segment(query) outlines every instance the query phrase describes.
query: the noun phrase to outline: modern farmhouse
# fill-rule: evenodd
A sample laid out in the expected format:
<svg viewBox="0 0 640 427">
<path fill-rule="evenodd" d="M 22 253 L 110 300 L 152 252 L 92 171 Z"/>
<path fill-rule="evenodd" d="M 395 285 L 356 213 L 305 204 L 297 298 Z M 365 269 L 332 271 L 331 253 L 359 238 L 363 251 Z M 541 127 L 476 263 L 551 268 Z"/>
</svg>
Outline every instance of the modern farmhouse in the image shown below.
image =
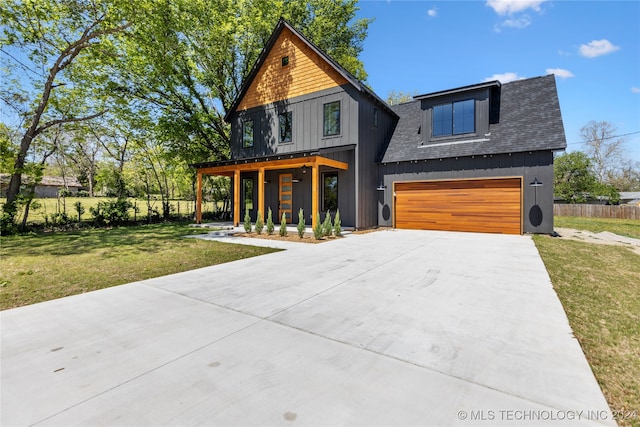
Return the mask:
<svg viewBox="0 0 640 427">
<path fill-rule="evenodd" d="M 493 81 L 417 96 L 411 102 L 390 106 L 285 21 L 281 19 L 225 118 L 231 125 L 231 160 L 198 164 L 197 221 L 201 221 L 202 179 L 203 175 L 223 175 L 232 177 L 234 223 L 239 224 L 247 208 L 254 222 L 259 210 L 263 216 L 269 207 L 279 219 L 283 212 L 291 222 L 301 207 L 313 225 L 328 211 L 340 210 L 343 225 L 359 229 L 377 226 L 404 228 L 506 233 L 551 233 L 553 229 L 553 152 L 567 148 L 554 75 L 503 83 Z"/>
</svg>

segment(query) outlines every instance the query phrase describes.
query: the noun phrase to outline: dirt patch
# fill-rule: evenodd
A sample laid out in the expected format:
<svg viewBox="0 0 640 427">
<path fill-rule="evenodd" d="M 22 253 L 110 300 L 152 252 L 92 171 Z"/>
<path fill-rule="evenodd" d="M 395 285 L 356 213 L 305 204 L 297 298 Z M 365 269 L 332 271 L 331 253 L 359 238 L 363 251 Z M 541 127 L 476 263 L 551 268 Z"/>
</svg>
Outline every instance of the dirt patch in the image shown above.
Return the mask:
<svg viewBox="0 0 640 427">
<path fill-rule="evenodd" d="M 640 239 L 638 239 L 622 236 L 606 231 L 596 233 L 584 230 L 579 230 L 567 228 L 555 228 L 555 231 L 563 238 L 599 244 L 623 246 L 628 248 L 634 252 L 640 255 Z"/>
</svg>

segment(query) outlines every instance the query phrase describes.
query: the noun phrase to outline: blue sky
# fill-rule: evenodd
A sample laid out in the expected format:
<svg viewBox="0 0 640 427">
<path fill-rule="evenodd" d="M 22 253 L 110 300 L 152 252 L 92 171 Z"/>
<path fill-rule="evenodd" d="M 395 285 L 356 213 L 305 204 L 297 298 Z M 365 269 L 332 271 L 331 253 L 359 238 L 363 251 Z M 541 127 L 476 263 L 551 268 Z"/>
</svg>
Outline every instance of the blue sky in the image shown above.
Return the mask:
<svg viewBox="0 0 640 427">
<path fill-rule="evenodd" d="M 368 75 L 368 84 L 384 99 L 391 90 L 423 94 L 491 80 L 509 81 L 555 73 L 569 151 L 585 149 L 578 131 L 591 120 L 608 121 L 616 126 L 618 135 L 636 133 L 626 136 L 625 149 L 631 159 L 640 162 L 640 1 L 552 1 L 530 0 L 450 1 L 432 1 L 360 0 L 358 17 L 373 18 L 361 57 Z"/>
</svg>

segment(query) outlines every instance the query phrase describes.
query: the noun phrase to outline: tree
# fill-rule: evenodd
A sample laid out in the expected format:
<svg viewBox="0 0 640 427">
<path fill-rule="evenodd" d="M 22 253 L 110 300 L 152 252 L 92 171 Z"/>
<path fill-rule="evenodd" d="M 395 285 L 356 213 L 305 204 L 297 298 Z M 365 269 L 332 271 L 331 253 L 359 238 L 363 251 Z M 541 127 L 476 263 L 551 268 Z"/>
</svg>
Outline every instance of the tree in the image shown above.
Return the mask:
<svg viewBox="0 0 640 427">
<path fill-rule="evenodd" d="M 586 154 L 591 160 L 591 168 L 599 182 L 603 184 L 608 183 L 614 179 L 621 167 L 624 156 L 624 139 L 615 136 L 617 132 L 616 127 L 611 123 L 604 121 L 591 121 L 581 128 L 580 133 L 581 137 L 586 145 Z"/>
<path fill-rule="evenodd" d="M 115 55 L 111 41 L 115 35 L 124 31 L 129 25 L 120 11 L 130 11 L 129 2 L 118 4 L 113 1 L 67 0 L 43 0 L 37 1 L 3 0 L 0 9 L 0 48 L 4 54 L 13 59 L 7 65 L 13 78 L 1 78 L 0 99 L 24 119 L 26 129 L 21 138 L 7 192 L 7 201 L 4 209 L 9 215 L 11 222 L 15 217 L 15 202 L 21 188 L 21 176 L 24 170 L 27 153 L 33 141 L 50 128 L 66 123 L 88 120 L 104 113 L 104 100 L 99 96 L 92 96 L 94 83 L 98 81 L 104 70 L 103 64 Z M 22 90 L 18 75 L 28 80 L 28 90 Z"/>
<path fill-rule="evenodd" d="M 554 161 L 554 195 L 570 203 L 581 203 L 586 201 L 589 195 L 593 190 L 597 180 L 591 170 L 591 162 L 585 153 L 577 151 L 575 152 L 565 153 L 557 157 Z"/>
<path fill-rule="evenodd" d="M 387 96 L 386 102 L 390 105 L 395 105 L 403 103 L 412 101 L 413 97 L 417 95 L 417 90 L 410 93 L 408 92 L 399 91 L 391 90 Z"/>
</svg>

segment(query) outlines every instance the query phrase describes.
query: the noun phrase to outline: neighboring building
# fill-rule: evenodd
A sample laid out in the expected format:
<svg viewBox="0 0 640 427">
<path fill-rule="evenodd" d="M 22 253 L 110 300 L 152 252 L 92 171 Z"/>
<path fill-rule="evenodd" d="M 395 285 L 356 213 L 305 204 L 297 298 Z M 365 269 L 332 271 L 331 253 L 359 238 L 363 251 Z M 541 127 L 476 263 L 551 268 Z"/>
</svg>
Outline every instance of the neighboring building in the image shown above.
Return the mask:
<svg viewBox="0 0 640 427">
<path fill-rule="evenodd" d="M 83 188 L 83 187 L 76 178 L 72 177 L 62 178 L 64 177 L 43 176 L 42 180 L 35 188 L 35 197 L 42 198 L 57 198 L 59 190 L 66 189 L 70 191 L 70 193 L 75 194 Z M 4 198 L 5 197 L 10 179 L 10 174 L 0 174 L 0 192 Z M 22 185 L 24 186 L 30 182 L 31 178 L 23 174 L 22 179 Z"/>
<path fill-rule="evenodd" d="M 343 226 L 360 229 L 374 226 L 507 233 L 551 233 L 553 229 L 553 152 L 567 147 L 553 75 L 504 84 L 494 81 L 415 97 L 413 102 L 390 106 L 282 19 L 278 24 L 225 119 L 231 123 L 231 160 L 197 164 L 198 184 L 198 223 L 201 219 L 201 181 L 203 175 L 224 175 L 233 177 L 234 223 L 239 225 L 246 209 L 254 222 L 259 209 L 264 214 L 269 207 L 274 211 L 274 222 L 284 213 L 290 221 L 297 221 L 297 212 L 301 207 L 313 225 L 320 219 L 315 214 L 339 209 Z"/>
<path fill-rule="evenodd" d="M 636 206 L 640 206 L 640 192 L 620 192 L 620 204 L 627 204 Z"/>
</svg>

